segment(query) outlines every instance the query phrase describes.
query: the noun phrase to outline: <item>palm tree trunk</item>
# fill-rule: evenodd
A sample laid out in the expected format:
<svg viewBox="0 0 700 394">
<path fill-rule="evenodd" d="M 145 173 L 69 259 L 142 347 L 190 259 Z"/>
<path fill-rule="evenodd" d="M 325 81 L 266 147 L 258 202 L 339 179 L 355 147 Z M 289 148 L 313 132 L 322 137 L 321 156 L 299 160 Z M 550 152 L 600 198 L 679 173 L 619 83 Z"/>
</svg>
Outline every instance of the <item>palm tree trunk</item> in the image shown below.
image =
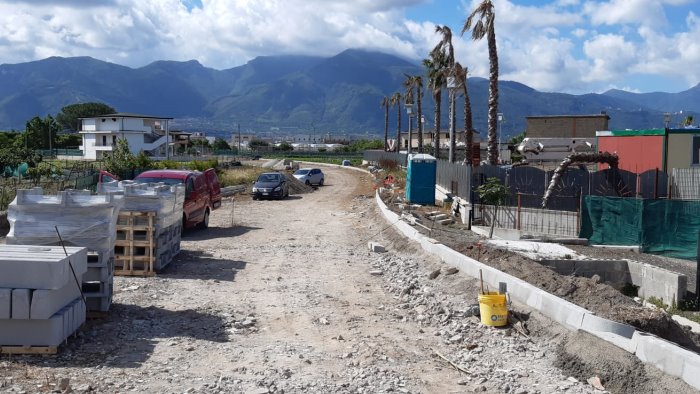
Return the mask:
<svg viewBox="0 0 700 394">
<path fill-rule="evenodd" d="M 464 119 L 466 139 L 465 160 L 465 164 L 471 166 L 473 165 L 473 159 L 474 155 L 473 150 L 473 124 L 472 113 L 469 95 L 468 94 L 467 77 L 466 79 L 466 75 L 462 84 L 464 99 Z"/>
<path fill-rule="evenodd" d="M 498 90 L 498 60 L 496 44 L 495 29 L 491 28 L 488 32 L 488 47 L 490 67 L 489 84 L 489 99 L 488 122 L 488 162 L 493 165 L 497 165 L 499 161 L 497 126 L 498 98 L 499 97 Z"/>
<path fill-rule="evenodd" d="M 417 88 L 417 106 L 418 110 L 417 115 L 418 142 L 418 152 L 423 154 L 423 133 L 422 112 L 422 103 L 421 105 L 422 90 L 419 85 Z"/>
<path fill-rule="evenodd" d="M 388 151 L 388 138 L 389 118 L 389 106 L 388 101 L 385 107 L 385 122 L 384 143 L 384 151 Z"/>
<path fill-rule="evenodd" d="M 450 163 L 454 163 L 456 159 L 456 138 L 457 140 L 456 131 L 456 97 L 455 90 L 451 88 L 449 102 L 450 108 L 450 142 L 449 157 L 448 159 Z"/>
<path fill-rule="evenodd" d="M 396 137 L 395 152 L 399 154 L 401 147 L 401 105 L 397 103 L 397 132 Z"/>
<path fill-rule="evenodd" d="M 434 91 L 435 111 L 435 117 L 434 121 L 435 125 L 434 134 L 434 156 L 439 160 L 440 152 L 440 139 L 441 117 L 441 105 L 442 89 L 437 89 L 439 90 Z"/>
</svg>

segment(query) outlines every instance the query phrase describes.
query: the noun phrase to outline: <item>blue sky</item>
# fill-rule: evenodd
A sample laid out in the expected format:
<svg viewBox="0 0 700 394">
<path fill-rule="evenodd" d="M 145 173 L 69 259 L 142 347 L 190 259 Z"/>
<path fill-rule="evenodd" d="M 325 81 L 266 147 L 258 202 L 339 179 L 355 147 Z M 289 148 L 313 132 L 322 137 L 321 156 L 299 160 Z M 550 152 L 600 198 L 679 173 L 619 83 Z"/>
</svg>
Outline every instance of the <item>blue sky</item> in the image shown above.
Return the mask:
<svg viewBox="0 0 700 394">
<path fill-rule="evenodd" d="M 488 58 L 485 44 L 458 35 L 465 18 L 480 0 L 90 0 L 0 0 L 0 63 L 19 63 L 54 56 L 88 56 L 132 67 L 139 67 L 156 60 L 196 60 L 208 67 L 224 69 L 240 65 L 260 55 L 302 54 L 330 56 L 349 48 L 364 48 L 391 53 L 418 61 L 427 55 L 438 39 L 434 32 L 436 23 L 452 28 L 457 59 L 470 70 L 470 76 L 488 77 Z M 493 0 L 496 11 L 496 24 L 501 78 L 520 82 L 539 90 L 575 93 L 601 92 L 613 88 L 637 92 L 661 91 L 678 92 L 700 83 L 700 0 Z"/>
</svg>

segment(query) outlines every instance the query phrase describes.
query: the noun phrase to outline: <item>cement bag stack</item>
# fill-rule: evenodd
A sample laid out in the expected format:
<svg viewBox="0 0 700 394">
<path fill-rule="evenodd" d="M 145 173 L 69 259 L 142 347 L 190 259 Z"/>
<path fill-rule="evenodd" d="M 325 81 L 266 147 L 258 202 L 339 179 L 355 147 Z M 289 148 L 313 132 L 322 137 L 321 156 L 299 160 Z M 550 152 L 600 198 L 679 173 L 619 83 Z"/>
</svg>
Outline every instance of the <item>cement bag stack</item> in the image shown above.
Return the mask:
<svg viewBox="0 0 700 394">
<path fill-rule="evenodd" d="M 54 246 L 0 245 L 0 346 L 5 347 L 17 346 L 28 347 L 57 347 L 85 322 L 86 309 L 80 294 L 80 279 L 87 271 L 87 249 L 78 247 L 66 247 L 67 257 L 62 247 Z"/>
<path fill-rule="evenodd" d="M 180 251 L 180 245 L 182 228 L 183 206 L 185 198 L 185 185 L 174 185 L 170 186 L 163 183 L 135 183 L 131 181 L 120 181 L 98 184 L 98 194 L 116 194 L 124 196 L 124 202 L 117 226 L 117 256 L 116 261 L 117 267 L 129 266 L 128 261 L 120 262 L 120 253 L 124 260 L 133 258 L 125 248 L 129 247 L 129 241 L 134 237 L 134 233 L 129 227 L 139 222 L 133 214 L 155 212 L 155 217 L 150 224 L 140 223 L 142 225 L 152 225 L 151 234 L 146 236 L 153 236 L 153 270 L 160 270 L 165 268 Z"/>
<path fill-rule="evenodd" d="M 116 237 L 116 224 L 119 210 L 123 204 L 123 197 L 114 195 L 91 195 L 89 191 L 80 191 L 72 190 L 60 192 L 56 195 L 44 195 L 41 187 L 27 190 L 18 190 L 16 199 L 8 206 L 8 219 L 11 227 L 6 239 L 7 245 L 59 245 L 60 241 L 55 228 L 57 226 L 65 244 L 87 248 L 87 268 L 82 277 L 82 288 L 86 299 L 88 311 L 107 312 L 112 302 L 113 286 L 113 256 Z"/>
</svg>

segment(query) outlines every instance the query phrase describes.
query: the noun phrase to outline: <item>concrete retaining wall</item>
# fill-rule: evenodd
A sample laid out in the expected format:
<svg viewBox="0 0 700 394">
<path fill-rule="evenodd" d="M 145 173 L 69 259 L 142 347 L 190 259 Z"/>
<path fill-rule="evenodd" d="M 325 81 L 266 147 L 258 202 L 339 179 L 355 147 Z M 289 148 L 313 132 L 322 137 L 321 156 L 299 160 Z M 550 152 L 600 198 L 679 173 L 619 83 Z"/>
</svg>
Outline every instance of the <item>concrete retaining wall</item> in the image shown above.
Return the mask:
<svg viewBox="0 0 700 394">
<path fill-rule="evenodd" d="M 546 265 L 562 275 L 573 275 L 587 277 L 598 275 L 602 281 L 613 284 L 623 284 L 628 283 L 639 287 L 638 294 L 642 298 L 654 297 L 659 298 L 669 305 L 685 298 L 687 290 L 687 276 L 648 264 L 631 260 L 539 260 L 541 264 Z"/>
<path fill-rule="evenodd" d="M 597 316 L 592 312 L 553 295 L 528 283 L 461 254 L 421 234 L 407 223 L 400 221 L 398 215 L 389 210 L 377 194 L 376 199 L 378 205 L 388 222 L 393 224 L 402 234 L 419 243 L 424 250 L 438 256 L 446 263 L 456 267 L 468 275 L 477 278 L 480 270 L 482 270 L 484 280 L 490 287 L 497 288 L 500 281 L 508 284 L 509 295 L 516 301 L 527 305 L 571 330 L 582 330 L 619 347 L 630 353 L 634 353 L 641 362 L 650 363 L 669 375 L 678 377 L 696 389 L 700 389 L 700 355 L 688 351 L 676 345 L 652 335 L 638 331 L 632 326 L 611 321 Z"/>
</svg>

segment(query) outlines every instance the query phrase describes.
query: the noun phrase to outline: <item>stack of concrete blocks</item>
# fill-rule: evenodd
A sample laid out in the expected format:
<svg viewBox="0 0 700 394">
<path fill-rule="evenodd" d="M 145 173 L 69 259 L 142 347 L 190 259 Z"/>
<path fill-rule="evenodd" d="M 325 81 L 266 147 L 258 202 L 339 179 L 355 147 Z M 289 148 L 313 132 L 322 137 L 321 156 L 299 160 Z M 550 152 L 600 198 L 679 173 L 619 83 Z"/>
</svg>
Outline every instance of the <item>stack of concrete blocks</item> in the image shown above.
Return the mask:
<svg viewBox="0 0 700 394">
<path fill-rule="evenodd" d="M 85 322 L 86 309 L 80 294 L 80 279 L 87 271 L 87 249 L 78 247 L 66 247 L 67 257 L 62 247 L 56 246 L 0 245 L 0 346 L 45 347 L 57 347 L 72 334 Z"/>
<path fill-rule="evenodd" d="M 154 231 L 155 256 L 154 269 L 158 271 L 166 267 L 179 252 L 183 221 L 183 208 L 185 197 L 185 186 L 181 184 L 175 185 L 167 185 L 163 183 L 136 183 L 132 181 L 106 182 L 98 186 L 98 194 L 116 194 L 124 196 L 124 204 L 121 212 L 155 212 Z"/>
<path fill-rule="evenodd" d="M 89 191 L 68 190 L 60 192 L 56 195 L 44 195 L 41 187 L 27 190 L 18 190 L 16 199 L 8 206 L 8 219 L 11 227 L 5 242 L 11 245 L 60 245 L 60 240 L 56 231 L 57 226 L 64 244 L 87 248 L 87 270 L 81 278 L 88 311 L 95 312 L 107 312 L 112 302 L 113 286 L 113 256 L 116 237 L 116 223 L 124 198 L 117 195 L 91 195 Z"/>
</svg>

